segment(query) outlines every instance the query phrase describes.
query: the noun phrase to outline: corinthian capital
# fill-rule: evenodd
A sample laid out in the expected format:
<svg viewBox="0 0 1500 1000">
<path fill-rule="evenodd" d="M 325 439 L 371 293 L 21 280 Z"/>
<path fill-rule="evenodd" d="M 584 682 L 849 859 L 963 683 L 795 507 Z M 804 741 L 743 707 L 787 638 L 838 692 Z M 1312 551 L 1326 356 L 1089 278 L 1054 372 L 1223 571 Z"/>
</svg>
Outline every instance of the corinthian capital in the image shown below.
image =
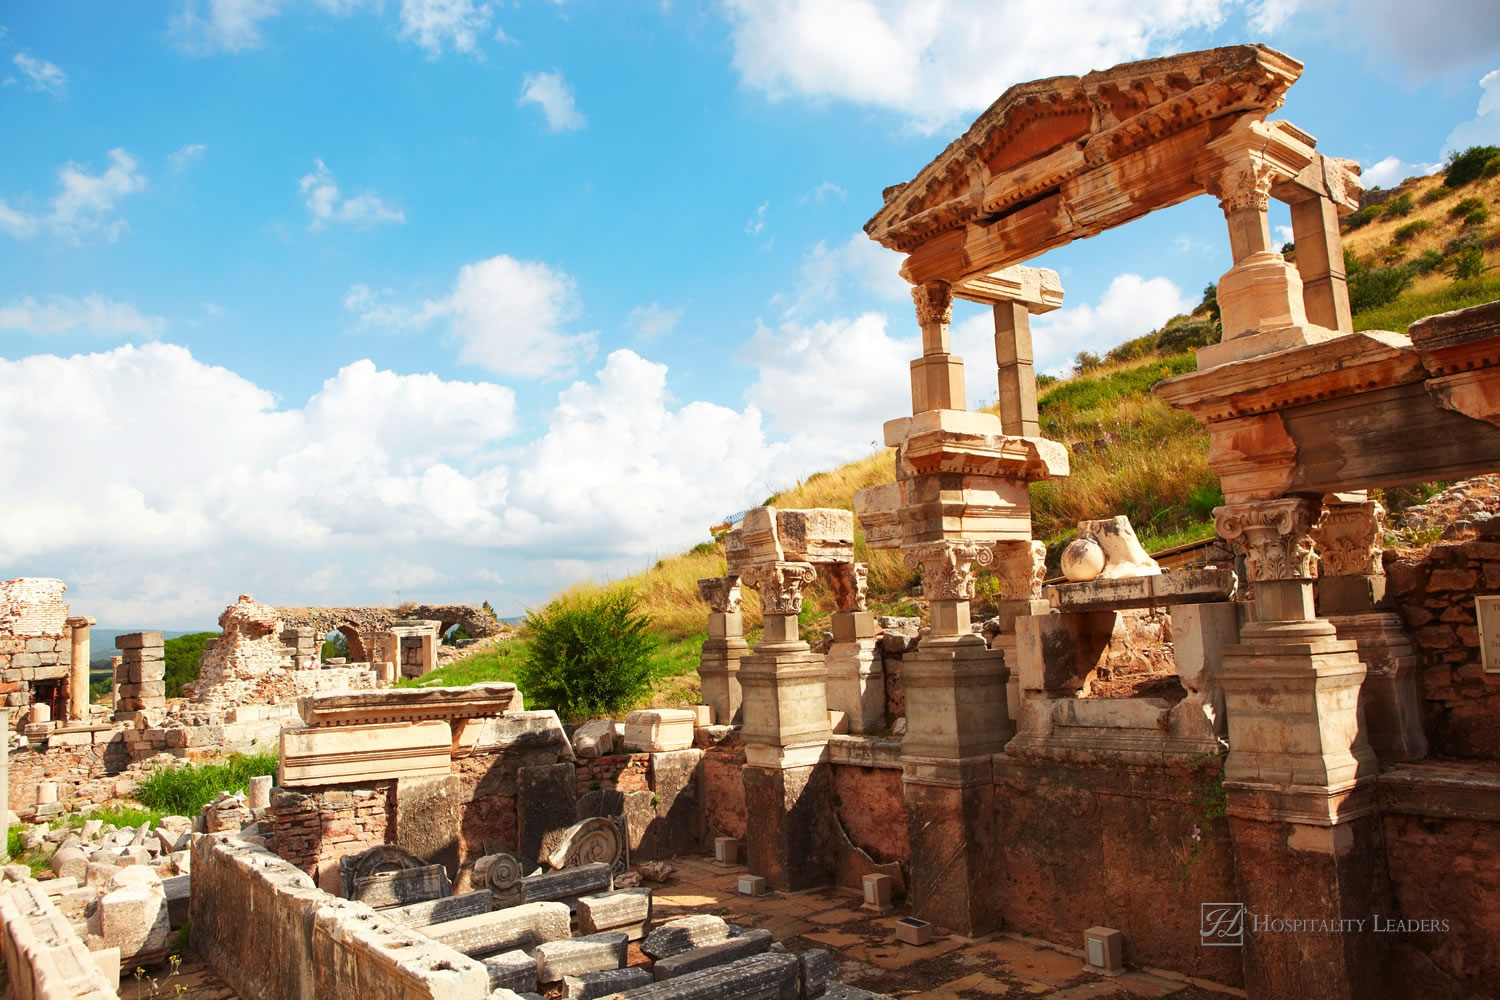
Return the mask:
<svg viewBox="0 0 1500 1000">
<path fill-rule="evenodd" d="M 1046 546 L 1041 541 L 998 541 L 994 546 L 994 572 L 999 585 L 999 598 L 1003 600 L 1032 600 L 1040 597 L 1046 573 Z"/>
<path fill-rule="evenodd" d="M 1275 169 L 1263 161 L 1248 158 L 1233 162 L 1205 181 L 1206 188 L 1218 198 L 1222 210 L 1227 214 L 1237 210 L 1254 209 L 1264 212 L 1268 209 L 1270 189 L 1277 176 Z"/>
<path fill-rule="evenodd" d="M 719 613 L 738 613 L 741 609 L 740 577 L 732 575 L 724 577 L 708 578 L 698 580 L 698 591 L 701 599 L 710 605 L 712 611 Z"/>
<path fill-rule="evenodd" d="M 1359 503 L 1331 505 L 1312 531 L 1317 545 L 1322 576 L 1379 575 L 1383 573 L 1381 555 L 1385 510 L 1378 502 L 1372 500 Z"/>
<path fill-rule="evenodd" d="M 974 541 L 946 539 L 939 541 L 903 546 L 903 563 L 910 570 L 922 569 L 924 595 L 931 600 L 973 600 L 975 588 L 975 566 L 989 566 L 994 560 L 994 551 L 990 545 Z"/>
<path fill-rule="evenodd" d="M 864 611 L 867 607 L 867 564 L 854 562 L 829 564 L 825 568 L 825 577 L 834 596 L 837 610 L 844 611 Z"/>
<path fill-rule="evenodd" d="M 1248 579 L 1252 582 L 1311 578 L 1314 547 L 1312 533 L 1322 511 L 1319 501 L 1300 498 L 1284 498 L 1220 506 L 1214 512 L 1216 533 L 1246 558 Z"/>
<path fill-rule="evenodd" d="M 933 323 L 950 324 L 952 316 L 952 286 L 946 281 L 931 281 L 912 287 L 912 293 L 919 325 L 925 327 Z"/>
<path fill-rule="evenodd" d="M 771 562 L 752 565 L 745 570 L 742 582 L 759 592 L 763 615 L 795 615 L 801 612 L 803 590 L 817 575 L 812 565 L 804 562 Z"/>
</svg>

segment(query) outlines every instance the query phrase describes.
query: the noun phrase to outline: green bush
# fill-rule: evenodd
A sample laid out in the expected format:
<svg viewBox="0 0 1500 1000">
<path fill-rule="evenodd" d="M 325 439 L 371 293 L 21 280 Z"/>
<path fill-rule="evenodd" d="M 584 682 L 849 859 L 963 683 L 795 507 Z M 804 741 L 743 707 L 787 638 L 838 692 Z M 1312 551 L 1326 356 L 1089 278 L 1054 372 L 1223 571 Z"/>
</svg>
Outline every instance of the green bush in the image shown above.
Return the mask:
<svg viewBox="0 0 1500 1000">
<path fill-rule="evenodd" d="M 253 755 L 233 754 L 223 763 L 190 763 L 154 768 L 138 785 L 135 798 L 150 809 L 169 814 L 192 816 L 221 792 L 240 792 L 246 790 L 250 777 L 275 774 L 279 756 L 273 751 Z"/>
<path fill-rule="evenodd" d="M 1456 283 L 1480 277 L 1489 268 L 1486 266 L 1482 248 L 1474 243 L 1448 259 L 1444 271 L 1451 276 Z"/>
<path fill-rule="evenodd" d="M 184 697 L 183 685 L 197 679 L 200 659 L 206 642 L 218 638 L 219 632 L 199 632 L 185 635 L 165 640 L 164 644 L 166 696 L 170 698 Z M 109 691 L 112 685 L 112 681 L 101 684 L 104 691 Z"/>
<path fill-rule="evenodd" d="M 639 612 L 640 598 L 628 588 L 617 588 L 557 598 L 540 611 L 529 612 L 524 628 L 530 643 L 527 657 L 518 671 L 517 681 L 532 707 L 554 709 L 564 718 L 574 720 L 593 715 L 614 714 L 649 691 L 653 678 L 652 657 L 658 643 L 648 616 Z"/>
<path fill-rule="evenodd" d="M 1465 228 L 1471 228 L 1483 225 L 1489 219 L 1489 212 L 1487 207 L 1482 206 L 1472 210 L 1464 217 L 1463 224 Z"/>
<path fill-rule="evenodd" d="M 1485 164 L 1481 172 L 1481 176 L 1486 179 L 1492 178 L 1500 175 L 1500 154 L 1489 159 Z"/>
<path fill-rule="evenodd" d="M 1409 216 L 1415 207 L 1410 193 L 1405 193 L 1384 203 L 1382 215 L 1389 218 Z"/>
<path fill-rule="evenodd" d="M 1481 209 L 1486 206 L 1482 198 L 1470 196 L 1461 200 L 1449 209 L 1448 215 L 1449 219 L 1460 219 L 1477 209 Z"/>
<path fill-rule="evenodd" d="M 1414 280 L 1413 269 L 1407 265 L 1388 267 L 1373 267 L 1360 260 L 1346 246 L 1345 260 L 1351 311 L 1355 314 L 1393 302 Z"/>
<path fill-rule="evenodd" d="M 1475 146 L 1451 155 L 1443 183 L 1450 188 L 1458 188 L 1479 178 L 1490 161 L 1500 155 L 1500 148 L 1493 146 Z"/>
<path fill-rule="evenodd" d="M 1382 211 L 1382 207 L 1378 205 L 1369 205 L 1358 210 L 1344 218 L 1343 223 L 1345 231 L 1351 231 L 1362 227 L 1372 222 L 1379 217 Z"/>
<path fill-rule="evenodd" d="M 1421 205 L 1430 205 L 1445 198 L 1453 193 L 1451 189 L 1444 185 L 1440 185 L 1430 189 L 1421 198 Z"/>
<path fill-rule="evenodd" d="M 340 632 L 334 632 L 332 638 L 325 638 L 320 649 L 320 659 L 324 661 L 336 658 L 349 659 L 348 639 Z"/>
<path fill-rule="evenodd" d="M 1411 241 L 1421 234 L 1434 228 L 1434 224 L 1430 220 L 1420 219 L 1415 221 L 1401 225 L 1393 233 L 1393 240 L 1398 244 L 1404 244 Z"/>
<path fill-rule="evenodd" d="M 1411 262 L 1411 266 L 1417 275 L 1428 275 L 1441 266 L 1446 258 L 1439 250 L 1428 249 Z"/>
</svg>

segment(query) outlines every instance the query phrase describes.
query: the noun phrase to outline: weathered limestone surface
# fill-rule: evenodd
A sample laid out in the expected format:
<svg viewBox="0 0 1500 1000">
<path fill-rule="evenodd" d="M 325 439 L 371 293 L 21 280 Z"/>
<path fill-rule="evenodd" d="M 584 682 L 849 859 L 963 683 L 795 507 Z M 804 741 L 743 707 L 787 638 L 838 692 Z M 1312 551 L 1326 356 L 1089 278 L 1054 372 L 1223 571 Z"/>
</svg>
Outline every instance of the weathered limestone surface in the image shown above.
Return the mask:
<svg viewBox="0 0 1500 1000">
<path fill-rule="evenodd" d="M 575 975 L 621 968 L 626 963 L 629 939 L 624 932 L 604 932 L 539 944 L 532 953 L 537 963 L 537 979 L 540 984 L 561 981 L 564 976 Z"/>
<path fill-rule="evenodd" d="M 692 915 L 671 920 L 656 926 L 641 944 L 641 951 L 653 959 L 661 960 L 686 951 L 727 940 L 729 936 L 729 927 L 722 918 L 709 915 Z"/>
<path fill-rule="evenodd" d="M 1233 569 L 1182 569 L 1166 573 L 1115 578 L 1099 577 L 1088 581 L 1054 585 L 1046 588 L 1047 597 L 1052 606 L 1064 612 L 1116 611 L 1134 608 L 1163 607 L 1185 604 L 1230 601 L 1236 596 L 1238 584 Z"/>
<path fill-rule="evenodd" d="M 299 713 L 307 725 L 317 727 L 337 727 L 376 723 L 409 722 L 438 719 L 455 720 L 498 716 L 519 705 L 520 697 L 516 685 L 506 682 L 486 682 L 462 687 L 395 688 L 374 691 L 349 692 L 305 697 L 298 701 Z"/>
<path fill-rule="evenodd" d="M 652 984 L 652 973 L 641 967 L 630 967 L 564 977 L 562 995 L 568 1000 L 593 1000 L 628 992 Z"/>
<path fill-rule="evenodd" d="M 652 973 L 657 982 L 723 965 L 764 952 L 768 949 L 773 940 L 771 932 L 765 929 L 752 929 L 740 935 L 718 943 L 701 946 L 661 959 L 655 963 Z"/>
<path fill-rule="evenodd" d="M 651 709 L 634 711 L 628 714 L 625 721 L 624 741 L 626 749 L 638 752 L 657 752 L 687 749 L 692 747 L 696 716 L 692 711 L 685 709 Z"/>
<path fill-rule="evenodd" d="M 538 964 L 535 958 L 518 949 L 483 958 L 483 963 L 490 977 L 490 985 L 492 989 L 508 989 L 520 992 L 530 992 L 538 986 L 537 968 Z"/>
<path fill-rule="evenodd" d="M 0 891 L 0 955 L 3 959 L 8 981 L 8 995 L 16 1000 L 114 1000 L 116 995 L 85 946 L 40 884 L 11 885 Z"/>
<path fill-rule="evenodd" d="M 323 728 L 290 728 L 282 730 L 277 785 L 284 787 L 301 787 L 356 782 L 377 774 L 383 777 L 446 777 L 450 772 L 452 740 L 450 726 L 441 719 L 391 724 L 384 723 Z"/>
<path fill-rule="evenodd" d="M 571 937 L 569 909 L 565 903 L 547 901 L 525 903 L 486 913 L 417 928 L 420 933 L 467 955 L 482 957 L 519 948 L 528 951 L 545 942 Z"/>
<path fill-rule="evenodd" d="M 558 900 L 566 901 L 608 890 L 613 886 L 613 871 L 610 864 L 598 862 L 558 871 L 544 872 L 522 878 L 519 883 L 522 900 L 529 902 L 540 902 Z"/>
<path fill-rule="evenodd" d="M 482 889 L 451 896 L 392 908 L 384 911 L 384 916 L 402 925 L 417 928 L 446 921 L 490 912 L 493 908 L 492 895 L 488 889 Z"/>
<path fill-rule="evenodd" d="M 649 922 L 652 910 L 652 890 L 646 886 L 614 890 L 608 893 L 580 896 L 577 901 L 577 918 L 580 931 L 589 934 L 604 931 L 644 925 Z"/>
<path fill-rule="evenodd" d="M 727 965 L 700 971 L 662 981 L 630 992 L 630 1000 L 767 1000 L 798 1000 L 800 964 L 796 955 L 784 953 L 768 953 L 745 958 Z"/>
<path fill-rule="evenodd" d="M 518 839 L 519 856 L 525 861 L 535 863 L 545 859 L 552 840 L 573 825 L 576 816 L 574 766 L 571 762 L 521 766 L 517 771 L 518 792 L 516 802 L 518 822 Z"/>
</svg>

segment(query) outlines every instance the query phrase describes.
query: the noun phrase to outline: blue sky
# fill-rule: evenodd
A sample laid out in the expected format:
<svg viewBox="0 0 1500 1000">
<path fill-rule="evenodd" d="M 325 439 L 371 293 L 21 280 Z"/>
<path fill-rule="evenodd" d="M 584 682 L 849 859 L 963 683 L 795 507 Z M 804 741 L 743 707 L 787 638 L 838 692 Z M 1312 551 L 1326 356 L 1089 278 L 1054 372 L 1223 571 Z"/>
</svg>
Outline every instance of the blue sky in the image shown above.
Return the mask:
<svg viewBox="0 0 1500 1000">
<path fill-rule="evenodd" d="M 1167 0 L 1144 12 L 1127 0 L 1000 3 L 977 0 L 731 0 L 726 3 L 436 0 L 224 0 L 133 3 L 0 3 L 0 515 L 0 576 L 62 576 L 74 608 L 112 625 L 205 626 L 242 591 L 279 604 L 487 599 L 509 615 L 581 577 L 616 578 L 706 537 L 707 526 L 816 470 L 869 453 L 883 420 L 907 412 L 906 361 L 916 353 L 915 325 L 896 259 L 860 233 L 886 185 L 909 178 L 1009 84 L 1154 55 L 1259 39 L 1308 64 L 1280 114 L 1316 136 L 1324 153 L 1359 160 L 1371 185 L 1434 169 L 1450 146 L 1500 141 L 1500 5 L 1476 2 L 1316 4 L 1294 0 Z M 1107 348 L 1184 310 L 1229 264 L 1221 214 L 1205 197 L 1045 257 L 1063 276 L 1067 305 L 1036 323 L 1040 366 L 1059 371 L 1078 350 Z M 994 396 L 987 316 L 961 304 L 954 325 L 974 404 Z"/>
</svg>

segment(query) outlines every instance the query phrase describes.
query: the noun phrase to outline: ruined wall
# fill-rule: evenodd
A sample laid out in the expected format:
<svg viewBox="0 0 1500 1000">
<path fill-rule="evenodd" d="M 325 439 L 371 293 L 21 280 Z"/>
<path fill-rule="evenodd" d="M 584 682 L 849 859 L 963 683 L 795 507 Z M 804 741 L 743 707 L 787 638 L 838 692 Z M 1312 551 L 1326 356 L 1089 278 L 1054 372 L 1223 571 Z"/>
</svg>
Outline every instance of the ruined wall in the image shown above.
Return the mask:
<svg viewBox="0 0 1500 1000">
<path fill-rule="evenodd" d="M 471 637 L 477 638 L 499 634 L 503 628 L 496 619 L 480 607 L 469 605 L 404 605 L 398 608 L 380 607 L 281 607 L 275 609 L 286 628 L 311 628 L 319 638 L 342 626 L 351 626 L 364 637 L 385 631 L 398 622 L 411 619 L 438 620 L 441 624 L 440 635 L 456 624 L 462 625 Z"/>
<path fill-rule="evenodd" d="M 1500 675 L 1483 672 L 1474 602 L 1475 594 L 1500 593 L 1500 518 L 1474 521 L 1471 529 L 1457 533 L 1469 537 L 1438 543 L 1422 558 L 1403 558 L 1392 552 L 1386 552 L 1387 597 L 1393 601 L 1416 646 L 1421 660 L 1421 685 L 1425 702 L 1425 727 L 1432 755 L 1500 760 Z"/>
<path fill-rule="evenodd" d="M 271 806 L 273 837 L 269 844 L 276 854 L 316 880 L 319 885 L 331 891 L 337 884 L 337 858 L 372 847 L 395 842 L 395 781 L 378 781 L 366 784 L 341 786 L 308 793 L 281 787 L 274 789 Z"/>
<path fill-rule="evenodd" d="M 710 838 L 723 836 L 743 839 L 746 834 L 747 810 L 741 772 L 745 764 L 744 748 L 735 740 L 704 752 L 700 767 L 700 780 L 703 793 L 703 802 L 706 836 Z"/>
<path fill-rule="evenodd" d="M 60 579 L 20 578 L 0 582 L 0 695 L 11 712 L 12 726 L 17 728 L 25 723 L 25 710 L 33 701 L 32 683 L 39 681 L 57 682 L 54 708 L 62 706 L 71 669 L 71 629 L 65 624 L 70 610 L 62 599 L 66 586 Z"/>
<path fill-rule="evenodd" d="M 876 862 L 901 862 L 904 866 L 909 860 L 909 847 L 902 787 L 902 771 L 898 768 L 861 766 L 852 764 L 831 764 L 834 811 L 851 843 L 863 850 Z"/>
</svg>

